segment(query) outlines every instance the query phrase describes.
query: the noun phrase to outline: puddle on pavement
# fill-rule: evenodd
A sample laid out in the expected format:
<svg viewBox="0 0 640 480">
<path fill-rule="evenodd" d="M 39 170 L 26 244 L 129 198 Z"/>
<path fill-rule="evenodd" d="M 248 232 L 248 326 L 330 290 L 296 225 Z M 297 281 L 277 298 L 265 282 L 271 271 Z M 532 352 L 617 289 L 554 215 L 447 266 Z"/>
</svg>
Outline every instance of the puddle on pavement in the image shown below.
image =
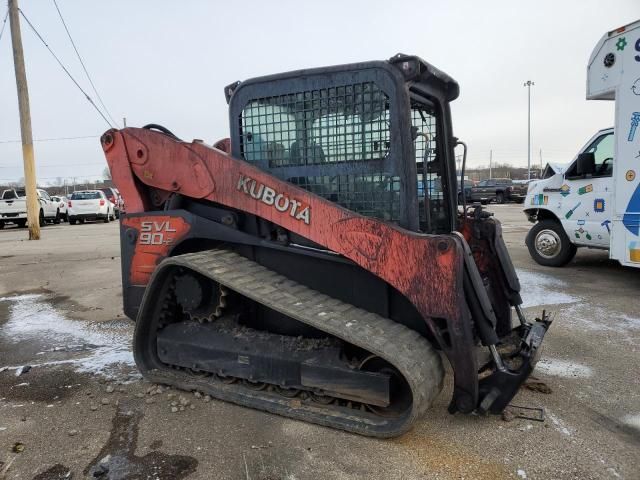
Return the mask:
<svg viewBox="0 0 640 480">
<path fill-rule="evenodd" d="M 138 431 L 138 425 L 143 416 L 142 411 L 132 409 L 124 402 L 119 407 L 113 420 L 112 427 L 108 441 L 96 457 L 83 472 L 86 477 L 102 480 L 128 480 L 148 478 L 173 479 L 179 480 L 188 476 L 196 470 L 198 462 L 194 457 L 179 455 L 171 455 L 157 451 L 152 452 L 140 457 L 133 455 L 137 447 Z"/>
<path fill-rule="evenodd" d="M 28 364 L 35 368 L 43 366 L 70 365 L 77 373 L 98 374 L 108 377 L 116 373 L 121 373 L 123 367 L 130 369 L 135 366 L 131 349 L 132 325 L 120 322 L 110 322 L 92 323 L 67 318 L 55 308 L 56 300 L 42 294 L 27 294 L 0 298 L 0 368 L 8 366 L 12 375 L 22 365 Z"/>
</svg>

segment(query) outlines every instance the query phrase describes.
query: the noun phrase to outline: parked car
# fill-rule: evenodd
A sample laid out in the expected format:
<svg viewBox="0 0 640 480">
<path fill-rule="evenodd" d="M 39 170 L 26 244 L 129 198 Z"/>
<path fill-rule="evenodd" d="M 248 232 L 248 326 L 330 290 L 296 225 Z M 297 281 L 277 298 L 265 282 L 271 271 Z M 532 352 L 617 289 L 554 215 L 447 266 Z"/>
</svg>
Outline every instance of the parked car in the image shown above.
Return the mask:
<svg viewBox="0 0 640 480">
<path fill-rule="evenodd" d="M 102 220 L 106 223 L 115 219 L 114 205 L 108 200 L 104 192 L 100 190 L 86 190 L 82 191 L 74 191 L 68 201 L 68 206 L 69 224 L 74 225 L 78 222 L 83 223 L 87 220 Z"/>
<path fill-rule="evenodd" d="M 119 192 L 116 188 L 111 187 L 99 188 L 104 194 L 105 194 L 107 198 L 114 206 L 115 217 L 119 218 L 120 214 L 123 210 L 124 204 L 123 200 Z"/>
<path fill-rule="evenodd" d="M 523 203 L 527 193 L 527 185 L 514 183 L 511 179 L 505 178 L 498 178 L 496 179 L 489 179 L 481 181 L 470 189 L 467 200 L 473 202 L 480 202 L 484 204 L 494 201 L 501 204 L 507 201 L 513 201 L 517 203 Z"/>
<path fill-rule="evenodd" d="M 57 202 L 58 204 L 60 219 L 62 221 L 68 221 L 68 208 L 67 204 L 68 200 L 67 197 L 61 196 L 51 196 L 52 201 Z"/>
<path fill-rule="evenodd" d="M 470 201 L 470 195 L 471 189 L 474 185 L 473 181 L 469 179 L 465 179 L 464 184 L 464 191 L 465 201 L 468 202 Z M 463 200 L 461 188 L 460 181 L 458 178 L 458 185 L 457 192 L 458 204 L 462 206 Z"/>
<path fill-rule="evenodd" d="M 20 227 L 25 227 L 27 223 L 27 217 L 26 194 L 24 189 L 10 189 L 3 191 L 0 201 L 0 229 L 4 228 L 5 224 L 10 223 L 16 224 Z M 41 189 L 37 189 L 38 201 L 40 206 L 39 217 L 40 226 L 44 226 L 47 221 L 55 223 L 60 223 L 59 203 L 53 201 L 46 191 Z"/>
</svg>

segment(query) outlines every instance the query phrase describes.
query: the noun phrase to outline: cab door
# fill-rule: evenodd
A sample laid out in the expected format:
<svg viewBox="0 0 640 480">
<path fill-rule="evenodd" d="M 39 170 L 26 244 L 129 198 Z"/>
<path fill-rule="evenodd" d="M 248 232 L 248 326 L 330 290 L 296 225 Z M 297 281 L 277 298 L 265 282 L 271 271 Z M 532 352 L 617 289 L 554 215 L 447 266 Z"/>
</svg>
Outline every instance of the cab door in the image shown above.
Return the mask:
<svg viewBox="0 0 640 480">
<path fill-rule="evenodd" d="M 583 175 L 577 175 L 577 162 L 572 163 L 565 174 L 565 181 L 560 190 L 562 196 L 561 207 L 561 220 L 566 231 L 574 243 L 581 245 L 608 248 L 610 239 L 611 211 L 611 200 L 614 142 L 613 131 L 598 134 L 582 153 L 594 153 L 595 163 L 595 169 L 593 174 Z"/>
</svg>

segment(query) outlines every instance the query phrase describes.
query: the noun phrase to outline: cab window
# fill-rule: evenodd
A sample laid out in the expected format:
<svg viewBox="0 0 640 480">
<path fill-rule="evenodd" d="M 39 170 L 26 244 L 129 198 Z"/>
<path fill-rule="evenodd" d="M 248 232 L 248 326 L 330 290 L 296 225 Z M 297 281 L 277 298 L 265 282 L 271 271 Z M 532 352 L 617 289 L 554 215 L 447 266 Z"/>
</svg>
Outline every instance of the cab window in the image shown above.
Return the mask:
<svg viewBox="0 0 640 480">
<path fill-rule="evenodd" d="M 614 143 L 614 136 L 612 132 L 596 139 L 590 147 L 585 151 L 594 153 L 596 166 L 594 176 L 611 176 L 613 169 Z"/>
<path fill-rule="evenodd" d="M 595 169 L 593 177 L 608 177 L 612 176 L 613 168 L 614 144 L 615 146 L 614 134 L 612 132 L 596 138 L 588 148 L 583 153 L 593 153 L 595 158 Z M 574 162 L 568 169 L 565 175 L 568 178 L 577 177 L 577 162 Z"/>
</svg>

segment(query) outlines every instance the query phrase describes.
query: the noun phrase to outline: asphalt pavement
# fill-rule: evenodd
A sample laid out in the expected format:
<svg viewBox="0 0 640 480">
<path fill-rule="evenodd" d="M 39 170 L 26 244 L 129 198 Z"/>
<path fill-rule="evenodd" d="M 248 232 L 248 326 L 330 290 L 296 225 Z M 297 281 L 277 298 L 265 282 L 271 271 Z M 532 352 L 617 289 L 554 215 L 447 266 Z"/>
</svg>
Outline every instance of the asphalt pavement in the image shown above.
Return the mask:
<svg viewBox="0 0 640 480">
<path fill-rule="evenodd" d="M 529 227 L 519 205 L 493 205 L 489 207 L 503 223 L 504 236 L 521 280 L 526 315 L 534 317 L 546 309 L 555 317 L 532 382 L 515 396 L 514 405 L 544 409 L 545 421 L 540 422 L 511 415 L 490 417 L 449 415 L 446 409 L 451 393 L 451 377 L 448 371 L 444 389 L 431 409 L 408 434 L 394 440 L 376 440 L 266 414 L 195 394 L 154 386 L 139 378 L 130 348 L 133 324 L 122 315 L 118 224 L 47 225 L 40 241 L 27 241 L 27 230 L 7 227 L 0 232 L 0 479 L 119 478 L 284 480 L 329 479 L 497 479 L 502 478 L 545 479 L 640 478 L 640 301 L 640 271 L 619 266 L 604 251 L 580 250 L 569 266 L 559 269 L 541 267 L 532 261 L 523 242 Z"/>
</svg>

